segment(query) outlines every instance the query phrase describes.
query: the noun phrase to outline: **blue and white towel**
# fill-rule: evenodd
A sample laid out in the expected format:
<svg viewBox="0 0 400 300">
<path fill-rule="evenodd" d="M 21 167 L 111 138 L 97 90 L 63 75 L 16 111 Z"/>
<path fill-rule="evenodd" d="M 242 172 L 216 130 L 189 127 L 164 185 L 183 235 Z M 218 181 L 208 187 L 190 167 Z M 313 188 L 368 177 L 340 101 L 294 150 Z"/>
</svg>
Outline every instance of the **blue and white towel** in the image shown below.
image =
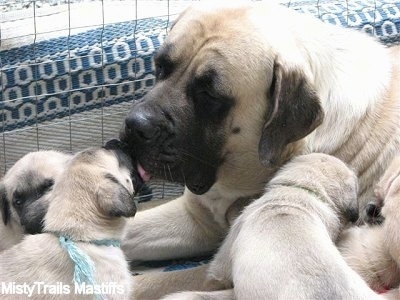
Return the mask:
<svg viewBox="0 0 400 300">
<path fill-rule="evenodd" d="M 169 25 L 174 16 L 162 16 L 109 24 L 86 31 L 41 41 L 0 51 L 1 77 L 0 122 L 3 132 L 57 118 L 74 115 L 84 111 L 139 99 L 154 85 L 154 73 L 153 53 L 163 42 Z M 400 39 L 400 1 L 379 0 L 339 1 L 309 1 L 292 1 L 283 3 L 301 12 L 314 15 L 329 23 L 361 29 L 380 38 L 385 43 L 398 43 Z"/>
</svg>

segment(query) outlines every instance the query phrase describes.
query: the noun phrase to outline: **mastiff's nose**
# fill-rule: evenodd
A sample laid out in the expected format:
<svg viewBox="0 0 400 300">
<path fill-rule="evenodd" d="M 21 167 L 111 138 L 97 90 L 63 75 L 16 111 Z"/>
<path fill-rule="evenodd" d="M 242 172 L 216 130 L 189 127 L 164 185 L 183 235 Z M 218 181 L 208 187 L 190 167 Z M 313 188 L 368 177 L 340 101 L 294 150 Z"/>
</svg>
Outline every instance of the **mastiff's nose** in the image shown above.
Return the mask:
<svg viewBox="0 0 400 300">
<path fill-rule="evenodd" d="M 130 131 L 135 134 L 137 138 L 147 142 L 155 140 L 159 134 L 160 130 L 159 121 L 154 112 L 150 111 L 146 106 L 142 105 L 138 105 L 132 109 L 129 113 L 125 120 L 126 128 Z"/>
</svg>

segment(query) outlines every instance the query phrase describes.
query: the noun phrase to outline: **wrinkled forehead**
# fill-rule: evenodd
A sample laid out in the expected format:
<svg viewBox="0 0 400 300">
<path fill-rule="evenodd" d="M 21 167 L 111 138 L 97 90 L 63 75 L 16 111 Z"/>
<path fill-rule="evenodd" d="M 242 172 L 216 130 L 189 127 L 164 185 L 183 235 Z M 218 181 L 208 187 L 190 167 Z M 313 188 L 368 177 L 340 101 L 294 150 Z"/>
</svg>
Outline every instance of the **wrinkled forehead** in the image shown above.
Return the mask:
<svg viewBox="0 0 400 300">
<path fill-rule="evenodd" d="M 14 182 L 25 176 L 29 173 L 34 173 L 40 176 L 45 177 L 52 177 L 56 176 L 61 172 L 65 165 L 65 164 L 70 157 L 68 155 L 50 151 L 39 151 L 29 153 L 20 159 L 9 169 L 4 178 L 5 182 L 6 181 Z"/>
<path fill-rule="evenodd" d="M 132 165 L 130 158 L 126 154 L 119 150 L 108 150 L 101 148 L 94 148 L 92 149 L 88 149 L 81 152 L 76 155 L 73 160 L 72 164 L 80 166 L 80 164 L 96 166 L 103 169 L 114 169 L 125 168 L 131 171 Z"/>
<path fill-rule="evenodd" d="M 188 9 L 179 16 L 175 22 L 160 52 L 164 56 L 173 61 L 182 60 L 187 61 L 191 61 L 191 55 L 196 54 L 204 50 L 206 45 L 208 46 L 221 44 L 228 45 L 233 38 L 238 38 L 241 34 L 241 28 L 249 26 L 245 24 L 247 21 L 247 7 L 236 7 L 232 8 L 218 7 L 212 10 L 210 7 L 196 6 Z"/>
<path fill-rule="evenodd" d="M 272 68 L 272 60 L 264 51 L 262 41 L 252 34 L 252 24 L 248 17 L 247 8 L 236 9 L 232 8 L 216 11 L 203 11 L 191 10 L 184 12 L 173 27 L 167 39 L 156 55 L 155 60 L 156 64 L 160 65 L 171 73 L 174 72 L 175 76 L 188 76 L 189 81 L 195 78 L 203 78 L 218 84 L 218 89 L 227 91 L 239 85 L 253 86 L 261 81 L 268 82 L 266 67 Z M 239 73 L 252 74 L 244 78 L 234 75 Z M 178 82 L 185 82 L 182 77 Z"/>
<path fill-rule="evenodd" d="M 52 177 L 53 175 L 51 165 L 44 157 L 40 157 L 38 155 L 34 156 L 24 157 L 15 163 L 13 167 L 7 172 L 3 180 L 3 181 L 6 186 L 17 186 L 31 184 L 36 184 L 41 182 L 46 177 Z"/>
<path fill-rule="evenodd" d="M 25 195 L 26 194 L 30 195 L 34 195 L 39 187 L 47 180 L 53 179 L 49 176 L 46 176 L 46 173 L 41 172 L 37 172 L 37 170 L 26 170 L 17 174 L 19 176 L 14 176 L 6 181 L 4 181 L 5 186 L 8 197 L 12 197 L 16 193 Z"/>
</svg>

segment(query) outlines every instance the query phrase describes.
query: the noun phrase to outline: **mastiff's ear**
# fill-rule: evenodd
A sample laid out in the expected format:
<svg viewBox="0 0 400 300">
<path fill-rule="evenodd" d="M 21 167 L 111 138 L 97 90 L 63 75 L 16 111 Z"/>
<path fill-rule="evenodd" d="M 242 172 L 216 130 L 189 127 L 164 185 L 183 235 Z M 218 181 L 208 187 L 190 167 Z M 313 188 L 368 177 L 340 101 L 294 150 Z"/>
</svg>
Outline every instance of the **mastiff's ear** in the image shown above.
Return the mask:
<svg viewBox="0 0 400 300">
<path fill-rule="evenodd" d="M 133 195 L 111 174 L 107 173 L 105 176 L 106 181 L 101 184 L 99 189 L 97 192 L 97 200 L 100 207 L 104 214 L 110 217 L 133 217 L 136 213 L 136 206 L 133 199 Z"/>
<path fill-rule="evenodd" d="M 279 63 L 275 61 L 273 78 L 268 97 L 271 102 L 270 109 L 262 133 L 259 145 L 259 153 L 261 162 L 266 166 L 272 167 L 280 164 L 281 156 L 286 146 L 290 143 L 297 141 L 306 136 L 322 123 L 324 115 L 319 99 L 315 91 L 301 70 L 289 70 L 285 68 Z"/>
<path fill-rule="evenodd" d="M 0 210 L 2 218 L 4 225 L 7 225 L 9 220 L 10 220 L 11 215 L 11 211 L 7 199 L 6 191 L 4 186 L 1 182 L 0 185 Z"/>
</svg>

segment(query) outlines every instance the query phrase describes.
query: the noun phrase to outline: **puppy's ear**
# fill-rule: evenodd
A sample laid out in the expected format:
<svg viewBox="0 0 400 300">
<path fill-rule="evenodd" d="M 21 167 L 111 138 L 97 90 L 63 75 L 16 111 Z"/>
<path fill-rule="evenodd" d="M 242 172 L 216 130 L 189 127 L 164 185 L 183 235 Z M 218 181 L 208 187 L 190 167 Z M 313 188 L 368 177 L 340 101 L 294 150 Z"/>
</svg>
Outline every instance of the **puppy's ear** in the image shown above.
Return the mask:
<svg viewBox="0 0 400 300">
<path fill-rule="evenodd" d="M 104 149 L 109 150 L 118 150 L 122 149 L 123 145 L 123 144 L 120 140 L 116 139 L 112 139 L 108 141 L 107 141 L 103 147 Z"/>
<path fill-rule="evenodd" d="M 10 220 L 11 214 L 11 212 L 9 204 L 7 200 L 7 197 L 5 188 L 3 184 L 0 184 L 0 210 L 2 218 L 4 225 L 7 225 L 9 220 Z"/>
<path fill-rule="evenodd" d="M 268 97 L 271 102 L 269 113 L 263 129 L 259 146 L 259 153 L 261 162 L 267 166 L 274 166 L 279 165 L 282 153 L 288 144 L 297 141 L 306 136 L 322 123 L 324 115 L 318 96 L 302 71 L 297 69 L 289 70 L 278 62 L 275 62 L 273 78 Z"/>
<path fill-rule="evenodd" d="M 106 174 L 105 176 L 106 182 L 100 185 L 100 187 L 97 193 L 97 197 L 98 203 L 100 207 L 104 214 L 110 217 L 133 217 L 136 213 L 136 206 L 133 199 L 133 195 L 122 185 L 118 181 L 112 174 Z"/>
</svg>

